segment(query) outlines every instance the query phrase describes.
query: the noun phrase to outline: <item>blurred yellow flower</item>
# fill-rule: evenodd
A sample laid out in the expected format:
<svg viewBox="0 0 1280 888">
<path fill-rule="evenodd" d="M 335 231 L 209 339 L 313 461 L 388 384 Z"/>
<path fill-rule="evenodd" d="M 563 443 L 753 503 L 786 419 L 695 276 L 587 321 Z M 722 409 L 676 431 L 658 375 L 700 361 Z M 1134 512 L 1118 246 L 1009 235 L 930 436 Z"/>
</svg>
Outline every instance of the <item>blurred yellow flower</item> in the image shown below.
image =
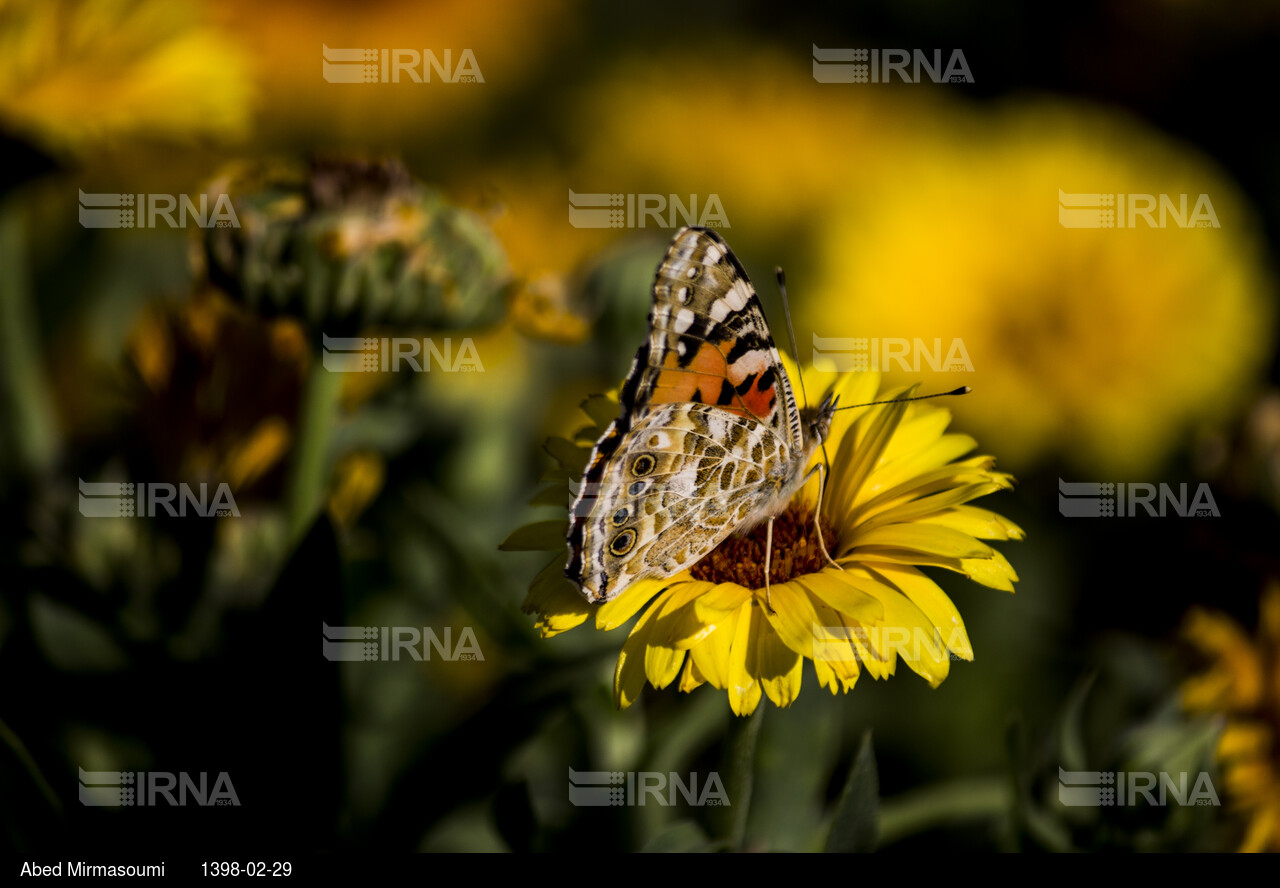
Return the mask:
<svg viewBox="0 0 1280 888">
<path fill-rule="evenodd" d="M 797 300 L 797 312 L 818 337 L 864 337 L 881 345 L 872 361 L 889 374 L 931 377 L 929 359 L 948 354 L 958 341 L 972 371 L 948 379 L 973 385 L 982 395 L 957 404 L 957 415 L 980 435 L 1000 432 L 1003 457 L 1016 469 L 1052 452 L 1099 472 L 1133 472 L 1153 466 L 1187 438 L 1188 426 L 1226 415 L 1245 399 L 1269 351 L 1275 293 L 1259 228 L 1237 188 L 1205 159 L 1138 124 L 1094 108 L 1016 106 L 996 115 L 940 114 L 934 132 L 903 153 L 894 176 L 834 196 L 820 241 L 825 270 L 810 290 L 827 297 Z M 1186 194 L 1186 218 L 1205 194 L 1222 227 L 1182 227 L 1168 214 L 1163 229 L 1135 216 L 1134 227 L 1074 229 L 1058 223 L 1058 192 L 1168 196 L 1176 209 Z M 890 356 L 906 344 L 906 358 Z"/>
<path fill-rule="evenodd" d="M 126 386 L 128 417 L 160 473 L 183 478 L 213 478 L 230 483 L 238 498 L 265 480 L 280 465 L 294 442 L 294 424 L 301 383 L 310 357 L 300 348 L 298 324 L 288 319 L 260 320 L 209 289 L 181 302 L 154 302 L 143 308 L 126 342 L 128 361 L 137 381 Z M 58 377 L 72 433 L 83 434 L 101 423 L 108 387 L 84 384 L 86 368 L 78 363 Z"/>
<path fill-rule="evenodd" d="M 595 80 L 574 112 L 573 124 L 583 131 L 573 187 L 580 192 L 674 192 L 685 202 L 692 193 L 704 202 L 715 193 L 732 226 L 750 227 L 753 220 L 767 219 L 773 232 L 812 226 L 815 209 L 830 206 L 832 195 L 886 175 L 889 163 L 934 108 L 929 100 L 814 83 L 807 46 L 783 53 L 776 48 L 736 46 L 722 50 L 713 46 L 700 53 L 698 69 L 716 72 L 714 77 L 691 73 L 685 53 L 628 58 L 609 74 Z"/>
<path fill-rule="evenodd" d="M 1228 720 L 1217 749 L 1230 803 L 1245 819 L 1245 831 L 1240 851 L 1280 851 L 1280 582 L 1273 581 L 1261 595 L 1258 637 L 1252 640 L 1234 620 L 1223 614 L 1196 607 L 1187 615 L 1182 634 L 1209 660 L 1206 670 L 1189 678 L 1182 687 L 1182 704 L 1193 713 L 1224 713 Z"/>
<path fill-rule="evenodd" d="M 569 220 L 569 192 L 635 194 L 660 203 L 663 222 L 697 224 L 708 207 L 722 207 L 729 227 L 741 226 L 744 244 L 765 233 L 752 220 L 768 220 L 770 233 L 809 229 L 832 194 L 884 174 L 884 162 L 897 154 L 894 145 L 907 142 L 933 104 L 816 85 L 807 66 L 771 48 L 709 46 L 699 64 L 717 77 L 691 77 L 683 54 L 628 56 L 569 97 L 556 128 L 573 141 L 573 159 L 567 163 L 552 154 L 531 157 L 526 149 L 506 164 L 488 162 L 471 172 L 471 188 L 502 210 L 493 224 L 520 283 L 513 300 L 512 317 L 526 335 L 573 343 L 587 336 L 587 322 L 571 303 L 577 286 L 572 275 L 626 236 L 669 232 L 650 217 L 635 219 L 636 229 L 574 227 Z M 671 137 L 682 120 L 702 141 L 691 147 L 690 139 Z M 683 211 L 669 201 L 674 194 Z"/>
<path fill-rule="evenodd" d="M 227 35 L 203 21 L 198 7 L 161 0 L 11 0 L 0 5 L 0 124 L 57 153 L 81 154 L 129 139 L 162 139 L 186 142 L 201 138 L 241 137 L 248 129 L 253 91 L 246 53 Z"/>
<path fill-rule="evenodd" d="M 917 566 L 945 567 L 993 588 L 1012 591 L 1017 576 L 1007 559 L 980 539 L 1022 539 L 1021 528 L 992 512 L 966 505 L 970 500 L 1012 486 L 1009 476 L 994 471 L 992 457 L 959 458 L 977 446 L 969 436 L 944 433 L 951 413 L 934 405 L 899 403 L 837 412 L 827 444 L 833 468 L 822 515 L 823 537 L 842 569 L 832 569 L 821 555 L 813 531 L 817 484 L 807 485 L 775 523 L 767 606 L 764 585 L 764 527 L 727 540 L 691 569 L 662 580 L 642 580 L 602 607 L 590 607 L 563 576 L 563 551 L 535 578 L 524 605 L 546 638 L 580 624 L 594 612 L 597 629 L 614 630 L 642 612 L 620 653 L 615 674 L 615 702 L 623 709 L 635 701 L 646 682 L 660 689 L 676 682 L 685 693 L 705 683 L 725 691 L 735 714 L 751 714 L 764 696 L 784 708 L 799 694 L 803 662 L 811 659 L 820 684 L 835 693 L 852 689 L 863 669 L 877 680 L 893 674 L 899 658 L 935 687 L 947 677 L 952 656 L 971 660 L 972 650 L 960 614 L 942 590 Z M 599 396 L 583 405 L 595 423 L 570 440 L 552 439 L 547 448 L 560 463 L 560 479 L 576 478 L 595 440 L 616 412 L 616 402 Z M 506 549 L 563 547 L 564 521 L 522 527 L 503 544 Z M 842 374 L 833 387 L 844 403 L 857 404 L 875 399 L 878 373 Z M 819 392 L 831 377 L 805 370 L 805 390 Z M 784 355 L 789 376 L 795 380 L 798 368 Z M 539 502 L 554 502 L 550 490 Z"/>
<path fill-rule="evenodd" d="M 328 503 L 330 513 L 337 525 L 343 528 L 350 528 L 382 489 L 386 472 L 384 460 L 374 451 L 360 450 L 345 454 L 334 467 Z"/>
<path fill-rule="evenodd" d="M 288 424 L 278 416 L 272 416 L 263 419 L 245 439 L 236 443 L 224 459 L 220 477 L 224 477 L 233 490 L 250 486 L 273 468 L 287 452 L 291 443 L 292 433 Z"/>
<path fill-rule="evenodd" d="M 560 0 L 529 3 L 518 0 L 494 0 L 481 6 L 467 0 L 387 0 L 357 4 L 318 0 L 221 0 L 210 13 L 221 26 L 238 35 L 252 55 L 254 66 L 270 89 L 265 92 L 257 136 L 267 141 L 304 139 L 328 144 L 403 145 L 441 140 L 452 154 L 484 151 L 485 119 L 506 109 L 512 92 L 527 85 L 533 65 L 555 51 L 559 39 L 571 33 L 573 3 Z M 323 47 L 334 49 L 374 49 L 380 67 L 382 50 L 399 52 L 398 59 L 414 71 L 400 70 L 395 81 L 360 84 L 327 81 L 322 75 Z M 463 76 L 477 77 L 476 82 L 461 82 Z M 387 78 L 393 77 L 389 55 Z"/>
</svg>

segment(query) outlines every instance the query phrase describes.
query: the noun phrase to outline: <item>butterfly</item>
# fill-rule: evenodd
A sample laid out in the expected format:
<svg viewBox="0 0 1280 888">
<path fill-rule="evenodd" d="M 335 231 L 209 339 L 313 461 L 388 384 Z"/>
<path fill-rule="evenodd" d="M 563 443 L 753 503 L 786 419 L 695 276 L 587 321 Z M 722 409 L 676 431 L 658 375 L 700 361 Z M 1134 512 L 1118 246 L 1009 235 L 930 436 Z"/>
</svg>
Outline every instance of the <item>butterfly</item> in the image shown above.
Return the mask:
<svg viewBox="0 0 1280 888">
<path fill-rule="evenodd" d="M 640 346 L 620 391 L 620 413 L 594 445 L 570 512 L 566 575 L 593 604 L 612 600 L 641 578 L 666 578 L 696 564 L 727 537 L 766 522 L 766 606 L 773 519 L 815 472 L 819 473 L 821 503 L 821 464 L 806 474 L 809 459 L 828 434 L 836 405 L 830 391 L 816 407 L 799 408 L 755 291 L 737 258 L 716 231 L 686 226 L 676 233 L 654 277 L 647 340 Z"/>
</svg>

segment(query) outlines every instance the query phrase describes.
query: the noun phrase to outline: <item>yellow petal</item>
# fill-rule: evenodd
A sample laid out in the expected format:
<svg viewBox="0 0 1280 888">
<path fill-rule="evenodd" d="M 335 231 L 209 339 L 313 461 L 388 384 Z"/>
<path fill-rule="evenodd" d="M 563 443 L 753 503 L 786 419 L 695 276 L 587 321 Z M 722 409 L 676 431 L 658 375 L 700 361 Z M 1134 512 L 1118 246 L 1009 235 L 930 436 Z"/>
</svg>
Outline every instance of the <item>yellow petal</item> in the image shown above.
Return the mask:
<svg viewBox="0 0 1280 888">
<path fill-rule="evenodd" d="M 834 569 L 826 569 L 817 574 L 811 574 L 798 578 L 798 582 L 817 599 L 839 613 L 846 615 L 851 619 L 866 623 L 878 623 L 884 616 L 883 606 L 878 599 L 852 583 L 848 571 L 838 571 Z"/>
<path fill-rule="evenodd" d="M 956 434 L 946 435 L 928 442 L 913 443 L 909 436 L 909 422 L 904 422 L 903 427 L 888 448 L 885 460 L 875 473 L 871 489 L 887 490 L 898 486 L 913 484 L 917 478 L 926 477 L 951 465 L 958 459 L 976 448 L 977 442 L 969 436 Z M 944 418 L 949 420 L 949 412 L 943 411 Z"/>
<path fill-rule="evenodd" d="M 892 658 L 899 657 L 914 671 L 936 688 L 949 674 L 950 660 L 943 641 L 932 621 L 909 599 L 899 592 L 876 582 L 866 588 L 883 590 L 876 593 L 885 609 L 885 619 L 874 627 L 873 638 L 880 650 Z"/>
<path fill-rule="evenodd" d="M 750 715 L 758 705 L 762 692 L 761 686 L 747 666 L 753 659 L 754 636 L 758 631 L 756 625 L 757 617 L 753 612 L 757 609 L 751 602 L 742 606 L 729 653 L 727 675 L 727 690 L 731 708 L 735 715 Z"/>
<path fill-rule="evenodd" d="M 1257 853 L 1267 851 L 1280 843 L 1280 806 L 1271 805 L 1266 807 L 1251 819 L 1241 846 L 1239 850 L 1243 853 Z"/>
<path fill-rule="evenodd" d="M 279 416 L 273 416 L 261 421 L 246 440 L 234 448 L 224 461 L 223 471 L 232 489 L 239 490 L 253 483 L 274 466 L 287 451 L 290 441 L 289 427 Z M 381 458 L 372 452 L 356 451 L 345 456 L 335 468 L 333 473 L 337 489 L 330 499 L 352 500 L 351 508 L 342 511 L 343 525 L 348 527 L 352 522 L 344 519 L 352 518 L 364 508 L 381 487 L 385 473 Z"/>
<path fill-rule="evenodd" d="M 645 653 L 645 673 L 654 688 L 664 688 L 675 680 L 686 657 L 686 650 L 676 648 L 665 642 L 669 630 L 672 617 L 688 604 L 701 591 L 700 586 L 709 588 L 710 584 L 680 583 L 667 591 L 654 602 L 645 617 L 649 624 Z"/>
<path fill-rule="evenodd" d="M 694 657 L 690 656 L 686 658 L 678 687 L 681 692 L 687 693 L 700 686 L 707 680 L 698 669 Z"/>
<path fill-rule="evenodd" d="M 829 663 L 823 660 L 819 659 L 814 661 L 814 666 L 820 687 L 828 688 L 833 696 L 842 688 L 843 684 L 834 671 Z"/>
<path fill-rule="evenodd" d="M 768 622 L 782 642 L 802 657 L 812 659 L 814 655 L 814 627 L 819 621 L 808 593 L 797 581 L 771 586 L 770 597 L 774 613 L 770 613 L 768 607 L 763 610 Z"/>
<path fill-rule="evenodd" d="M 919 553 L 947 559 L 987 559 L 993 556 L 994 550 L 969 536 L 949 528 L 932 525 L 899 524 L 878 528 L 874 528 L 866 532 L 856 531 L 847 542 L 841 541 L 841 557 L 856 551 L 861 558 L 874 559 L 887 554 L 901 555 Z"/>
<path fill-rule="evenodd" d="M 619 596 L 599 606 L 596 611 L 596 629 L 603 631 L 609 631 L 626 623 L 655 596 L 682 581 L 686 574 L 680 574 L 675 577 L 662 580 L 656 579 L 643 579 L 635 582 L 624 590 Z"/>
<path fill-rule="evenodd" d="M 742 611 L 741 607 L 737 610 L 720 617 L 715 629 L 690 649 L 690 654 L 698 670 L 711 685 L 723 691 L 728 688 L 729 665 L 732 642 L 736 634 L 738 622 Z"/>
<path fill-rule="evenodd" d="M 945 465 L 913 475 L 898 483 L 890 485 L 885 483 L 887 476 L 877 472 L 867 481 L 857 506 L 848 516 L 848 523 L 859 523 L 865 514 L 889 506 L 900 500 L 908 501 L 968 484 L 996 483 L 1003 489 L 1011 488 L 1014 484 L 1009 476 L 990 470 L 995 460 L 988 455 Z"/>
<path fill-rule="evenodd" d="M 879 507 L 869 505 L 863 510 L 859 528 L 863 531 L 882 526 L 897 523 L 920 522 L 952 508 L 1003 489 L 1002 485 L 987 481 L 963 484 L 925 496 L 920 496 L 914 499 L 901 498 L 885 503 Z"/>
<path fill-rule="evenodd" d="M 563 575 L 565 559 L 558 555 L 540 571 L 531 585 L 522 607 L 524 614 L 538 614 L 537 626 L 545 639 L 581 624 L 590 616 L 592 607 Z"/>
<path fill-rule="evenodd" d="M 837 399 L 841 408 L 834 416 L 828 432 L 827 443 L 828 452 L 835 453 L 839 450 L 842 440 L 856 421 L 875 408 L 868 407 L 854 408 L 854 405 L 863 404 L 876 400 L 880 378 L 879 371 L 849 372 L 835 374 L 815 369 L 810 365 L 803 376 L 807 391 L 827 393 L 828 388 Z M 811 461 L 810 467 L 823 458 L 820 448 Z M 822 396 L 813 395 L 820 402 Z"/>
<path fill-rule="evenodd" d="M 642 691 L 647 677 L 646 668 L 646 656 L 655 614 L 659 608 L 655 607 L 649 609 L 642 615 L 625 642 L 616 665 L 614 686 L 615 702 L 619 709 L 624 709 L 630 706 Z"/>
<path fill-rule="evenodd" d="M 1230 722 L 1223 730 L 1218 743 L 1217 753 L 1220 759 L 1255 758 L 1264 758 L 1270 750 L 1273 740 L 1270 729 L 1263 723 Z"/>
<path fill-rule="evenodd" d="M 873 679 L 883 680 L 892 675 L 896 668 L 896 657 L 890 656 L 890 652 L 881 649 L 884 640 L 874 626 L 850 621 L 849 635 L 859 663 Z"/>
<path fill-rule="evenodd" d="M 820 679 L 835 693 L 836 686 L 833 682 L 838 682 L 846 691 L 854 685 L 860 673 L 859 659 L 860 655 L 852 640 L 855 628 L 861 625 L 846 617 L 813 596 L 811 600 L 817 617 L 811 631 L 814 637 L 813 661 Z"/>
<path fill-rule="evenodd" d="M 715 622 L 726 614 L 738 612 L 744 604 L 752 598 L 752 592 L 744 587 L 734 583 L 723 583 L 716 586 L 699 597 L 695 604 L 699 618 L 705 622 Z"/>
<path fill-rule="evenodd" d="M 1223 614 L 1201 608 L 1192 608 L 1180 632 L 1189 642 L 1216 661 L 1208 672 L 1185 682 L 1182 691 L 1184 705 L 1193 710 L 1221 709 L 1248 710 L 1258 706 L 1264 693 L 1265 681 L 1262 661 L 1252 641 L 1235 621 Z"/>
<path fill-rule="evenodd" d="M 677 678 L 686 657 L 686 651 L 675 649 L 658 643 L 650 637 L 645 649 L 645 674 L 651 684 L 656 688 L 664 688 Z"/>
<path fill-rule="evenodd" d="M 833 465 L 831 514 L 837 517 L 843 526 L 851 523 L 848 519 L 858 500 L 865 482 L 881 458 L 905 412 L 906 404 L 901 402 L 873 408 L 866 418 L 870 420 L 863 433 L 864 422 L 859 422 L 842 440 Z"/>
<path fill-rule="evenodd" d="M 668 646 L 683 649 L 691 647 L 712 631 L 715 624 L 704 621 L 700 618 L 694 602 L 716 587 L 713 583 L 689 580 L 672 586 L 671 595 L 659 618 L 659 625 L 655 630 L 655 637 Z"/>
<path fill-rule="evenodd" d="M 870 574 L 897 588 L 911 600 L 939 630 L 942 641 L 952 653 L 965 660 L 973 660 L 973 650 L 962 619 L 954 604 L 936 583 L 922 572 L 911 566 L 899 565 L 877 564 Z"/>
<path fill-rule="evenodd" d="M 906 462 L 908 458 L 914 458 L 924 453 L 940 441 L 951 420 L 951 411 L 947 408 L 916 403 L 908 406 L 907 411 L 891 446 L 893 463 Z"/>
<path fill-rule="evenodd" d="M 801 687 L 803 658 L 781 640 L 768 621 L 756 618 L 753 625 L 755 641 L 754 650 L 754 663 L 750 663 L 751 671 L 758 679 L 765 693 L 774 704 L 781 708 L 789 707 L 799 693 Z"/>
<path fill-rule="evenodd" d="M 960 505 L 939 513 L 920 519 L 925 522 L 942 525 L 967 534 L 977 539 L 1018 540 L 1025 538 L 1025 533 L 1017 524 L 992 511 L 968 505 Z"/>
<path fill-rule="evenodd" d="M 991 557 L 982 559 L 962 559 L 961 564 L 961 571 L 972 580 L 986 586 L 1008 592 L 1015 592 L 1013 583 L 1017 581 L 1018 577 L 1012 566 L 1000 552 L 991 549 Z"/>
</svg>

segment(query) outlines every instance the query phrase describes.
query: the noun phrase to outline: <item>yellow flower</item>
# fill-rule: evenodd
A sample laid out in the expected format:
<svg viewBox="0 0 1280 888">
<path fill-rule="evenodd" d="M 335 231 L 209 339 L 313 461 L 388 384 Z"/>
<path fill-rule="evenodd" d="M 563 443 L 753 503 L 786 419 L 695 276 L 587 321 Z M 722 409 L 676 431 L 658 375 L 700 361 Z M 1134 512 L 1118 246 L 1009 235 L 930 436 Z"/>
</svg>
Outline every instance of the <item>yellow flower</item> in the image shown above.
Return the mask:
<svg viewBox="0 0 1280 888">
<path fill-rule="evenodd" d="M 928 116 L 933 102 L 887 98 L 872 91 L 815 88 L 804 47 L 800 66 L 790 50 L 736 45 L 731 48 L 707 47 L 700 64 L 719 75 L 697 79 L 698 107 L 734 109 L 715 120 L 715 151 L 690 151 L 684 139 L 657 137 L 664 121 L 688 118 L 691 79 L 680 52 L 626 56 L 608 65 L 567 99 L 564 116 L 574 131 L 574 158 L 566 162 L 560 153 L 520 150 L 516 156 L 496 163 L 487 158 L 470 173 L 471 191 L 484 194 L 502 211 L 492 225 L 506 249 L 519 284 L 514 293 L 511 315 L 524 334 L 565 343 L 579 343 L 589 334 L 588 307 L 576 304 L 585 267 L 613 247 L 648 235 L 660 239 L 682 223 L 704 224 L 722 210 L 728 227 L 750 219 L 772 219 L 771 230 L 805 232 L 826 209 L 833 193 L 858 189 L 860 183 L 884 174 L 884 164 Z M 567 219 L 569 192 L 640 195 L 665 222 L 635 211 L 634 228 L 575 228 Z M 749 227 L 733 241 L 746 246 L 754 235 Z"/>
<path fill-rule="evenodd" d="M 378 453 L 368 450 L 358 450 L 346 454 L 340 458 L 334 468 L 328 502 L 330 515 L 339 527 L 350 528 L 381 491 L 385 480 L 386 470 L 384 459 Z"/>
<path fill-rule="evenodd" d="M 823 270 L 813 290 L 830 296 L 797 301 L 798 318 L 819 336 L 898 339 L 873 353 L 890 378 L 970 384 L 984 396 L 956 403 L 956 417 L 979 436 L 1000 432 L 1002 460 L 1017 470 L 1054 454 L 1094 471 L 1121 473 L 1148 469 L 1177 448 L 1194 426 L 1225 418 L 1246 401 L 1269 356 L 1275 293 L 1260 225 L 1238 187 L 1201 155 L 1128 119 L 1102 111 L 1040 104 L 978 114 L 938 113 L 936 129 L 899 154 L 895 175 L 838 190 L 818 238 Z M 1186 194 L 1185 229 L 1167 212 L 1161 228 L 1135 216 L 1133 228 L 1072 229 L 1060 224 L 1057 208 L 1058 192 L 1167 196 L 1176 212 Z M 927 359 L 942 364 L 958 339 L 972 371 L 933 378 Z M 1189 219 L 1204 194 L 1221 227 L 1198 227 Z M 892 352 L 918 337 L 931 355 L 894 358 Z"/>
<path fill-rule="evenodd" d="M 961 458 L 976 446 L 969 436 L 945 433 L 950 411 L 931 404 L 899 403 L 837 412 L 827 444 L 833 468 L 823 505 L 823 538 L 842 569 L 832 568 L 821 555 L 813 529 L 818 484 L 809 483 L 775 522 L 767 607 L 763 573 L 764 527 L 726 541 L 691 569 L 663 580 L 642 580 L 602 607 L 589 606 L 563 576 L 565 557 L 561 552 L 535 579 L 524 605 L 546 637 L 578 625 L 594 614 L 597 629 L 613 630 L 640 614 L 618 658 L 614 685 L 615 703 L 624 709 L 636 699 L 646 682 L 660 689 L 674 683 L 685 693 L 705 683 L 727 692 L 731 709 L 740 716 L 753 712 L 764 695 L 783 708 L 799 694 L 803 661 L 811 659 L 820 684 L 834 692 L 851 690 L 863 670 L 878 680 L 894 673 L 898 657 L 935 687 L 947 677 L 951 657 L 973 658 L 962 618 L 945 594 L 918 566 L 946 567 L 992 588 L 1012 591 L 1017 575 L 1003 556 L 980 539 L 1022 539 L 1021 528 L 994 513 L 965 504 L 970 500 L 1011 486 L 1011 477 L 994 471 L 991 456 Z M 560 463 L 558 480 L 577 479 L 592 444 L 618 410 L 615 401 L 597 396 L 583 405 L 595 423 L 571 441 L 552 438 L 547 447 Z M 563 547 L 565 521 L 523 527 L 508 539 L 505 548 Z M 834 390 L 849 405 L 875 400 L 878 374 L 858 373 L 839 376 Z M 820 394 L 833 377 L 808 369 L 804 377 L 806 391 Z M 796 379 L 797 368 L 784 356 L 790 378 Z M 538 502 L 552 502 L 550 490 Z"/>
<path fill-rule="evenodd" d="M 300 139 L 363 145 L 445 145 L 444 152 L 477 153 L 488 145 L 478 133 L 495 118 L 501 118 L 547 56 L 555 54 L 560 38 L 576 26 L 572 5 L 558 0 L 536 3 L 500 0 L 479 6 L 467 0 L 390 0 L 358 5 L 327 2 L 319 10 L 314 0 L 220 0 L 211 11 L 221 26 L 240 37 L 252 53 L 255 70 L 266 85 L 255 135 L 267 141 L 294 144 Z M 388 53 L 386 81 L 365 86 L 327 82 L 322 76 L 322 47 L 375 49 L 380 80 L 383 50 Z"/>
<path fill-rule="evenodd" d="M 309 357 L 300 344 L 301 330 L 295 322 L 285 319 L 262 321 L 210 290 L 182 302 L 155 302 L 143 309 L 127 340 L 128 415 L 139 430 L 141 445 L 161 477 L 226 481 L 239 499 L 253 490 L 263 496 L 275 482 L 274 473 L 295 442 L 295 414 Z M 65 412 L 78 434 L 95 434 L 115 406 L 103 408 L 102 386 L 85 385 L 86 365 L 75 362 L 57 377 L 60 395 L 68 404 Z"/>
<path fill-rule="evenodd" d="M 1234 808 L 1242 814 L 1246 827 L 1240 851 L 1280 851 L 1280 582 L 1272 582 L 1261 596 L 1258 638 L 1253 641 L 1235 621 L 1223 614 L 1195 607 L 1186 618 L 1182 634 L 1209 659 L 1208 669 L 1188 679 L 1182 687 L 1183 707 L 1194 713 L 1224 713 L 1228 720 L 1216 750 L 1224 776 L 1226 792 Z"/>
<path fill-rule="evenodd" d="M 66 2 L 62 0 L 14 0 L 0 4 L 0 123 L 55 151 L 80 154 L 100 149 L 122 139 L 155 138 L 189 141 L 199 138 L 241 136 L 248 130 L 252 92 L 247 54 L 224 33 L 202 22 L 188 5 L 155 0 Z"/>
</svg>

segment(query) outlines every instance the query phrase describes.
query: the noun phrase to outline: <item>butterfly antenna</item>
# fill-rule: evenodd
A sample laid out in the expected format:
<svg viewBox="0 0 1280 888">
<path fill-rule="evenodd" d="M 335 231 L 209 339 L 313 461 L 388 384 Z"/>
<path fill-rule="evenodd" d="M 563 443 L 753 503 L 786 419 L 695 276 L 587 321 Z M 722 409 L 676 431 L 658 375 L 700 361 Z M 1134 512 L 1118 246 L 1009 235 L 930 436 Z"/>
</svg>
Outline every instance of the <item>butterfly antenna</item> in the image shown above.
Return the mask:
<svg viewBox="0 0 1280 888">
<path fill-rule="evenodd" d="M 780 295 L 784 310 L 784 315 L 793 357 L 796 361 L 798 367 L 800 360 L 797 341 L 795 335 L 786 290 L 785 273 L 781 267 L 774 267 L 780 291 Z M 798 372 L 798 379 L 803 405 L 808 406 L 807 394 L 804 387 L 803 372 Z M 825 439 L 821 444 L 824 461 L 828 471 L 830 471 L 830 461 L 825 446 Z"/>
<path fill-rule="evenodd" d="M 971 387 L 966 385 L 947 392 L 937 393 L 922 396 L 918 396 L 903 398 L 898 398 L 861 404 L 844 406 L 835 408 L 837 410 L 853 409 L 859 407 L 873 406 L 903 402 L 923 400 L 941 397 L 964 395 L 972 391 Z"/>
<path fill-rule="evenodd" d="M 785 273 L 781 267 L 775 267 L 775 272 L 779 286 L 786 324 L 793 357 L 799 367 L 800 359 L 797 342 L 795 337 L 786 289 Z M 802 399 L 804 406 L 808 406 L 807 394 L 804 389 L 803 373 L 799 373 L 798 380 L 801 390 Z"/>
</svg>

